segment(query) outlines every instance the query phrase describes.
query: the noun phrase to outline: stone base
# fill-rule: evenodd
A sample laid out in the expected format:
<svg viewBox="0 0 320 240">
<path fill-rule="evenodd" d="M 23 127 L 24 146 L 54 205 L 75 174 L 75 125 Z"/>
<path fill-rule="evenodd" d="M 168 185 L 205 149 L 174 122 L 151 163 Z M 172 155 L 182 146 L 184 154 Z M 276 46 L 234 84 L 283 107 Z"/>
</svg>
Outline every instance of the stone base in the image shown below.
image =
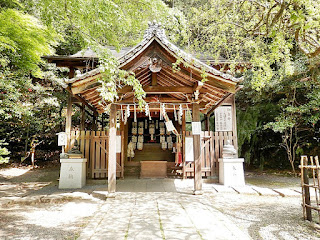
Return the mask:
<svg viewBox="0 0 320 240">
<path fill-rule="evenodd" d="M 59 185 L 59 189 L 80 188 L 82 188 L 86 183 L 86 165 L 87 159 L 83 158 L 72 159 L 68 158 L 69 159 L 60 159 L 61 164 L 60 175 Z"/>
<path fill-rule="evenodd" d="M 244 159 L 242 158 L 221 158 L 217 161 L 219 161 L 219 183 L 223 184 L 226 186 L 245 186 L 244 172 L 243 165 Z"/>
</svg>

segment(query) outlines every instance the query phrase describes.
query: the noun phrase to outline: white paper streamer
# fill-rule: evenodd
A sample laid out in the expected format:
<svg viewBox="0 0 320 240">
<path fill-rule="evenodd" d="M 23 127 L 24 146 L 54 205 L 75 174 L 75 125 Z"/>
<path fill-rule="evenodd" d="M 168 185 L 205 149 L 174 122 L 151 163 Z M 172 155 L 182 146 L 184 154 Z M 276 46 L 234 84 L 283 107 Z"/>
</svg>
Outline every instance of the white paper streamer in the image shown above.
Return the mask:
<svg viewBox="0 0 320 240">
<path fill-rule="evenodd" d="M 177 120 L 177 115 L 175 107 L 175 105 L 173 105 L 174 109 L 174 118 L 176 122 Z"/>
<path fill-rule="evenodd" d="M 160 102 L 160 120 L 163 120 L 162 111 L 162 106 Z"/>
<path fill-rule="evenodd" d="M 130 105 L 127 105 L 126 114 L 127 117 L 130 117 Z"/>
<path fill-rule="evenodd" d="M 122 105 L 120 105 L 121 109 L 120 111 L 121 115 L 121 121 L 123 122 L 124 121 L 123 112 Z"/>
<path fill-rule="evenodd" d="M 136 107 L 136 105 L 134 103 L 134 122 L 137 122 Z"/>
</svg>

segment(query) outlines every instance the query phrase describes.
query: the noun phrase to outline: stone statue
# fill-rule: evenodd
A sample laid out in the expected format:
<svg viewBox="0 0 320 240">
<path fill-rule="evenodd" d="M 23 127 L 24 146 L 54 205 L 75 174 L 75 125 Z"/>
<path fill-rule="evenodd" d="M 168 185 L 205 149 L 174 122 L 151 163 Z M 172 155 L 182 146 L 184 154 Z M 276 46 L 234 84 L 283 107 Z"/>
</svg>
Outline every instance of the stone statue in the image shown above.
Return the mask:
<svg viewBox="0 0 320 240">
<path fill-rule="evenodd" d="M 74 145 L 68 152 L 68 154 L 82 154 L 82 152 L 80 150 L 77 139 L 75 139 L 75 141 Z"/>
<path fill-rule="evenodd" d="M 231 143 L 230 140 L 227 140 L 226 144 L 223 146 L 222 157 L 223 158 L 237 158 L 237 151 Z"/>
</svg>

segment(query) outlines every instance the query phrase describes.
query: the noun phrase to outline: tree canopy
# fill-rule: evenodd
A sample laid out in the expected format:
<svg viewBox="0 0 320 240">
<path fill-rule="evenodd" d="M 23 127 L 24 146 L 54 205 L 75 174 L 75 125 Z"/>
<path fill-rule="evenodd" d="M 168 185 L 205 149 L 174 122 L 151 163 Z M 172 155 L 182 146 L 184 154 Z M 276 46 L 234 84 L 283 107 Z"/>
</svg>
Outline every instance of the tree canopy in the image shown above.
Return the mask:
<svg viewBox="0 0 320 240">
<path fill-rule="evenodd" d="M 239 119 L 239 139 L 241 154 L 247 156 L 247 163 L 254 163 L 258 166 L 272 160 L 260 156 L 281 152 L 279 146 L 283 146 L 293 167 L 296 155 L 319 148 L 316 133 L 319 126 L 320 34 L 320 1 L 306 0 L 221 0 L 217 1 L 197 0 L 125 0 L 43 0 L 39 1 L 27 0 L 2 0 L 0 6 L 0 120 L 5 123 L 0 132 L 1 144 L 10 143 L 23 145 L 30 136 L 37 136 L 44 132 L 51 136 L 61 128 L 65 96 L 58 84 L 67 71 L 45 64 L 41 59 L 42 55 L 53 54 L 68 55 L 90 46 L 97 52 L 100 58 L 100 66 L 104 73 L 101 92 L 105 99 L 112 101 L 116 96 L 116 87 L 119 83 L 134 86 L 137 98 L 142 100 L 144 94 L 133 74 L 119 70 L 117 62 L 105 46 L 114 46 L 118 50 L 125 46 L 132 46 L 141 40 L 148 21 L 156 20 L 161 22 L 169 36 L 170 40 L 192 53 L 203 53 L 215 61 L 224 63 L 222 70 L 238 76 L 244 76 L 244 89 L 237 96 Z M 265 145 L 258 142 L 261 137 L 268 140 Z M 273 156 L 273 158 L 283 158 L 283 155 Z M 9 152 L 1 151 L 0 156 Z M 10 150 L 14 149 L 9 145 Z"/>
</svg>

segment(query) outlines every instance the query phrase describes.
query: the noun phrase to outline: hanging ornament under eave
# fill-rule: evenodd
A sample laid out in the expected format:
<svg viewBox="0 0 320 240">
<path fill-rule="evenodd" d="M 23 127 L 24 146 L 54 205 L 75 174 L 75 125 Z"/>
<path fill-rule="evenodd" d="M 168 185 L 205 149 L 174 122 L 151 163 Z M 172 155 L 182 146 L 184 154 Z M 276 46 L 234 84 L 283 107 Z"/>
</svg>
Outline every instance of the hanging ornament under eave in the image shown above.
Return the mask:
<svg viewBox="0 0 320 240">
<path fill-rule="evenodd" d="M 182 121 L 183 111 L 181 103 L 179 106 L 178 121 L 179 124 L 182 125 Z"/>
<path fill-rule="evenodd" d="M 151 118 L 148 102 L 145 106 L 145 115 L 150 118 L 148 119 L 151 120 Z"/>
<path fill-rule="evenodd" d="M 137 116 L 136 109 L 136 105 L 134 103 L 134 122 L 137 122 Z"/>
<path fill-rule="evenodd" d="M 130 115 L 130 105 L 127 105 L 126 114 L 126 115 L 129 119 Z"/>
<path fill-rule="evenodd" d="M 179 120 L 177 118 L 177 113 L 175 107 L 175 105 L 173 105 L 174 109 L 174 117 L 175 121 Z"/>
<path fill-rule="evenodd" d="M 178 121 L 179 125 L 182 125 L 182 117 L 180 113 L 180 109 L 178 112 Z"/>
<path fill-rule="evenodd" d="M 124 118 L 124 124 L 127 124 L 127 120 L 130 116 L 130 107 L 128 104 L 124 114 L 125 115 Z"/>
<path fill-rule="evenodd" d="M 120 109 L 121 117 L 121 121 L 124 122 L 124 118 L 123 113 L 122 105 L 120 105 L 121 111 Z"/>
<path fill-rule="evenodd" d="M 163 120 L 162 111 L 162 106 L 160 102 L 160 121 Z"/>
</svg>

